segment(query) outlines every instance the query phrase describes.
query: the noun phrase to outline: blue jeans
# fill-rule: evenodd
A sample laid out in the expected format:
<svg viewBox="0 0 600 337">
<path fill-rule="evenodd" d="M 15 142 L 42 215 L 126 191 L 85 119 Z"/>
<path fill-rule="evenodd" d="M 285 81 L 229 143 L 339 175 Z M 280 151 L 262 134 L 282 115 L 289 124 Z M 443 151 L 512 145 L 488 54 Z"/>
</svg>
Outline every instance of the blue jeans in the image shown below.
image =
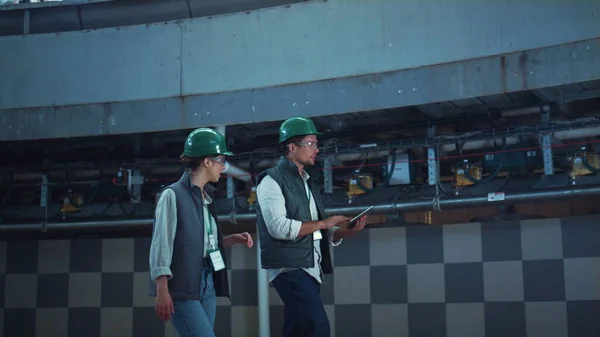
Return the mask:
<svg viewBox="0 0 600 337">
<path fill-rule="evenodd" d="M 211 268 L 206 266 L 203 268 L 200 292 L 200 300 L 196 300 L 174 301 L 174 314 L 172 315 L 171 322 L 180 337 L 215 337 L 214 327 L 216 312 L 216 296 L 213 281 L 213 274 Z"/>
<path fill-rule="evenodd" d="M 284 304 L 284 321 L 282 335 L 284 337 L 330 337 L 330 324 L 320 297 L 320 285 L 316 280 L 303 270 L 298 269 L 285 272 L 277 276 L 272 282 Z"/>
</svg>

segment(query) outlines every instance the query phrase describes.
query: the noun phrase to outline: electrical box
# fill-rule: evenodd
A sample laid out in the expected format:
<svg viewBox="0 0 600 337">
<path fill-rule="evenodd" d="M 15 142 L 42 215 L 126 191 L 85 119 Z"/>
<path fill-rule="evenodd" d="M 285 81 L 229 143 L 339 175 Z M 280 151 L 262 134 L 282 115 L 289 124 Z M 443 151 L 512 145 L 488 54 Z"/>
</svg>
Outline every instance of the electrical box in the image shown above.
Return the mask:
<svg viewBox="0 0 600 337">
<path fill-rule="evenodd" d="M 394 171 L 391 174 L 392 175 L 389 182 L 389 185 L 408 185 L 412 183 L 413 174 L 411 169 L 412 167 L 410 160 L 410 157 L 408 153 L 400 153 L 396 154 Z M 391 166 L 392 162 L 393 156 L 389 155 L 388 157 L 387 170 L 388 174 L 390 174 Z"/>
<path fill-rule="evenodd" d="M 567 158 L 570 164 L 569 177 L 572 179 L 579 176 L 583 176 L 595 173 L 591 171 L 583 164 L 583 159 L 585 158 L 590 166 L 596 169 L 600 169 L 600 155 L 592 154 L 581 153 Z"/>
<path fill-rule="evenodd" d="M 512 151 L 508 148 L 508 152 L 491 154 L 484 155 L 484 167 L 487 172 L 491 172 L 497 169 L 501 164 L 503 169 L 527 168 L 534 167 L 543 167 L 543 159 L 541 151 L 538 149 L 523 151 Z M 504 162 L 502 160 L 504 156 Z"/>
<path fill-rule="evenodd" d="M 482 179 L 482 168 L 468 163 L 462 163 L 464 164 L 457 165 L 453 167 L 453 171 L 454 175 L 453 180 L 453 185 L 456 187 L 463 187 L 468 186 L 476 184 L 465 177 L 465 172 L 468 170 L 469 175 L 473 178 L 478 180 Z"/>
<path fill-rule="evenodd" d="M 347 196 L 351 198 L 355 196 L 364 194 L 367 192 L 363 190 L 358 186 L 358 180 L 364 188 L 369 189 L 373 188 L 373 181 L 371 175 L 360 175 L 349 180 Z"/>
</svg>

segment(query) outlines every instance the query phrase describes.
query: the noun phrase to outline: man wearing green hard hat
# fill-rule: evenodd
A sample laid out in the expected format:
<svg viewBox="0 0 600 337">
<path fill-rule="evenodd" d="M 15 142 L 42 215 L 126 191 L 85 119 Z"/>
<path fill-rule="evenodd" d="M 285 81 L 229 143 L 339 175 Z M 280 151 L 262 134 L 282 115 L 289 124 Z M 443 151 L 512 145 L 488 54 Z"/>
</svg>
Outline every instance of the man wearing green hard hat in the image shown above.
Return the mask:
<svg viewBox="0 0 600 337">
<path fill-rule="evenodd" d="M 284 304 L 284 321 L 282 337 L 301 336 L 330 337 L 330 327 L 328 319 L 319 295 L 324 273 L 332 273 L 332 266 L 328 244 L 339 245 L 343 239 L 363 229 L 366 223 L 366 216 L 362 217 L 352 229 L 344 227 L 349 218 L 337 215 L 328 217 L 326 213 L 318 184 L 317 174 L 311 169 L 319 152 L 317 135 L 321 135 L 312 120 L 302 117 L 295 117 L 282 122 L 279 132 L 279 142 L 283 155 L 275 167 L 268 169 L 259 176 L 257 182 L 257 223 L 259 232 L 262 268 L 268 270 L 270 284 L 276 289 Z"/>
<path fill-rule="evenodd" d="M 217 222 L 217 211 L 213 199 L 214 187 L 207 183 L 217 183 L 224 169 L 226 157 L 234 155 L 227 148 L 225 138 L 221 133 L 209 128 L 199 128 L 190 133 L 185 142 L 181 160 L 187 167 L 179 181 L 168 186 L 163 190 L 157 203 L 149 260 L 151 281 L 150 296 L 156 297 L 156 314 L 164 321 L 170 320 L 180 337 L 206 337 L 214 336 L 214 326 L 216 311 L 216 297 L 230 297 L 225 258 L 223 254 L 224 248 L 237 244 L 244 244 L 251 248 L 254 242 L 248 233 L 235 234 L 224 237 Z"/>
</svg>

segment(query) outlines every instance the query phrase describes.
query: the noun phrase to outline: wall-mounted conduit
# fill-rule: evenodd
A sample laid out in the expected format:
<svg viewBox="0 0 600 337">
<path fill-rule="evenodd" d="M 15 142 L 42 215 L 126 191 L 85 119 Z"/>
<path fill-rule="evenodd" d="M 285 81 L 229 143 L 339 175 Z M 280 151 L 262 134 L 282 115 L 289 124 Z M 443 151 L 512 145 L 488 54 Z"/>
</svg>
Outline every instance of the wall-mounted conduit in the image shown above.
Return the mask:
<svg viewBox="0 0 600 337">
<path fill-rule="evenodd" d="M 512 205 L 516 204 L 591 197 L 600 196 L 600 185 L 550 189 L 515 193 L 507 193 L 491 198 L 487 194 L 482 196 L 447 197 L 443 196 L 405 202 L 395 202 L 376 205 L 370 214 L 394 214 L 408 212 L 468 208 L 489 205 Z M 61 222 L 44 224 L 45 231 L 51 231 L 87 229 L 128 229 L 145 228 L 152 225 L 152 219 L 139 219 L 133 220 L 88 221 L 78 222 Z M 256 220 L 256 213 L 240 213 L 222 214 L 218 216 L 220 222 L 230 223 L 234 224 Z M 42 223 L 31 223 L 29 224 L 6 224 L 0 225 L 0 232 L 42 231 Z M 334 207 L 326 209 L 330 215 L 355 215 L 364 209 L 365 205 L 352 205 L 354 206 Z"/>
</svg>

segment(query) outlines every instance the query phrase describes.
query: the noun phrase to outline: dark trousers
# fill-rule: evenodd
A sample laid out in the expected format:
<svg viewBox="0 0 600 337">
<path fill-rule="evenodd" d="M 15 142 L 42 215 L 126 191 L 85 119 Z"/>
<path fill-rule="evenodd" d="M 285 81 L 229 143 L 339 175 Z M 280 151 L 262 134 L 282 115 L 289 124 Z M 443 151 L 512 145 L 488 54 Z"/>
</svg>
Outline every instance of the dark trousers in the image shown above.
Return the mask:
<svg viewBox="0 0 600 337">
<path fill-rule="evenodd" d="M 330 324 L 320 297 L 320 284 L 312 277 L 304 271 L 299 269 L 282 273 L 273 280 L 273 284 L 284 304 L 284 314 L 283 337 L 330 337 Z"/>
</svg>

